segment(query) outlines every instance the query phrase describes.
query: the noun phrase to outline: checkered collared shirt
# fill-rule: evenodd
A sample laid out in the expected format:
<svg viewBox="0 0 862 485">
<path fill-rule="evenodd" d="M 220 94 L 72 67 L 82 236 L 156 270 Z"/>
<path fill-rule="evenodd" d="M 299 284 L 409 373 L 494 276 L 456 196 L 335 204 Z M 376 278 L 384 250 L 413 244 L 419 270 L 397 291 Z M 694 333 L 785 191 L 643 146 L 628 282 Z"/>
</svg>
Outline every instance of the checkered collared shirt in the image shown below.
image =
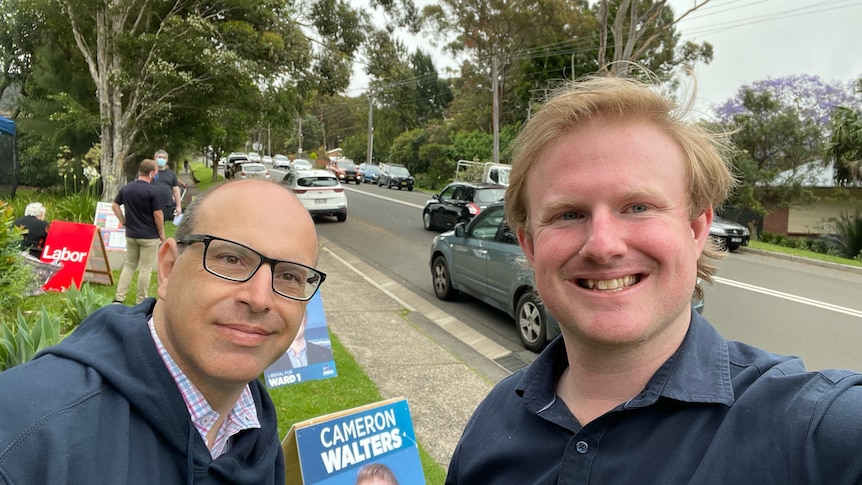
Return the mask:
<svg viewBox="0 0 862 485">
<path fill-rule="evenodd" d="M 207 435 L 219 417 L 197 388 L 182 371 L 167 351 L 156 333 L 152 317 L 148 321 L 149 329 L 154 342 L 161 357 L 174 380 L 186 404 L 192 421 L 203 440 L 207 444 Z M 237 402 L 217 432 L 215 439 L 210 449 L 211 456 L 214 459 L 228 451 L 230 438 L 242 430 L 261 427 L 257 414 L 255 405 L 248 385 L 246 385 Z"/>
</svg>

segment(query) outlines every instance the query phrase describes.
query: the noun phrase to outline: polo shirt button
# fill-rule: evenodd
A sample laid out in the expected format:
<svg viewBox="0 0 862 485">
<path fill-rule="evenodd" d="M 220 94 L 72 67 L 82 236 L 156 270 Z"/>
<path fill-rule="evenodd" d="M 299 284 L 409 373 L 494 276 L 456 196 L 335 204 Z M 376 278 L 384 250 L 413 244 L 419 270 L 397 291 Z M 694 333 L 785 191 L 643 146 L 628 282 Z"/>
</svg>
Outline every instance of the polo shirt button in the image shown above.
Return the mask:
<svg viewBox="0 0 862 485">
<path fill-rule="evenodd" d="M 584 441 L 578 441 L 576 444 L 576 451 L 579 453 L 583 454 L 587 453 L 589 448 L 587 443 Z"/>
</svg>

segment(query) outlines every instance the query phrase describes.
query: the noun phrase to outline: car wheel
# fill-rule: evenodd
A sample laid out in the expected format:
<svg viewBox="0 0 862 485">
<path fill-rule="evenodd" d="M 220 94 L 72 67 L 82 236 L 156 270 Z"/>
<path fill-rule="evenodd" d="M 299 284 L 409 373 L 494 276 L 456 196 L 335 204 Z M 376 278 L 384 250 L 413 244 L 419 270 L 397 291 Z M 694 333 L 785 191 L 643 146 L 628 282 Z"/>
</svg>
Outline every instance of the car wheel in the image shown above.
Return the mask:
<svg viewBox="0 0 862 485">
<path fill-rule="evenodd" d="M 409 188 L 408 186 L 408 191 L 413 191 L 413 187 L 411 185 Z"/>
<path fill-rule="evenodd" d="M 360 180 L 356 179 L 355 182 L 356 185 L 358 185 L 362 182 Z"/>
<path fill-rule="evenodd" d="M 444 257 L 438 256 L 434 261 L 432 267 L 432 282 L 435 294 L 440 300 L 453 300 L 457 295 L 457 291 L 452 288 L 450 276 Z"/>
<path fill-rule="evenodd" d="M 427 210 L 423 212 L 423 225 L 426 230 L 431 231 L 435 230 L 436 228 L 433 222 L 432 214 Z"/>
<path fill-rule="evenodd" d="M 518 326 L 520 339 L 525 348 L 534 352 L 539 352 L 547 345 L 546 320 L 543 308 L 535 296 L 533 291 L 523 294 L 518 301 L 516 311 L 516 322 Z"/>
<path fill-rule="evenodd" d="M 341 213 L 343 214 L 337 214 L 336 217 L 337 221 L 340 222 L 345 222 L 347 218 L 347 214 L 345 213 Z"/>
<path fill-rule="evenodd" d="M 727 244 L 726 246 L 728 251 L 733 252 L 740 248 L 740 244 L 732 243 L 734 244 Z"/>
</svg>

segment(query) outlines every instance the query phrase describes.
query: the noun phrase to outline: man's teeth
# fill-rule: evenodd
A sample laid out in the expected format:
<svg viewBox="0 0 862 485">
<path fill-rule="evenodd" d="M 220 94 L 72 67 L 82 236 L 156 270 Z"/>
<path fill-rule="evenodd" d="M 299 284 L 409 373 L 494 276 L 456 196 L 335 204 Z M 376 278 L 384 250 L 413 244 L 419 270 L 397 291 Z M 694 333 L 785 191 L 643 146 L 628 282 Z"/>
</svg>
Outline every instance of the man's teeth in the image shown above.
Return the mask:
<svg viewBox="0 0 862 485">
<path fill-rule="evenodd" d="M 637 283 L 638 278 L 635 274 L 610 280 L 595 280 L 589 279 L 583 280 L 583 286 L 590 289 L 595 289 L 603 291 L 612 291 L 619 290 Z"/>
</svg>

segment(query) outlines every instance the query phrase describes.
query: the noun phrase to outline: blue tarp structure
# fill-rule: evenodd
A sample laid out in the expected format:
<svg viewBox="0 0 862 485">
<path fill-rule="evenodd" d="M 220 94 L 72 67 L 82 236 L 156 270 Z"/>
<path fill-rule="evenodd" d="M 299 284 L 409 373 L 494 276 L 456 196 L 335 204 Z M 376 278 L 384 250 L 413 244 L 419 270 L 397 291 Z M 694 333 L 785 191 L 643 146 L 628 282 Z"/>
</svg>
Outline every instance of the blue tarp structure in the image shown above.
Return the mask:
<svg viewBox="0 0 862 485">
<path fill-rule="evenodd" d="M 0 116 L 0 134 L 7 134 L 15 137 L 15 123 L 10 119 Z"/>
<path fill-rule="evenodd" d="M 5 192 L 9 189 L 10 198 L 14 198 L 17 187 L 19 170 L 17 157 L 16 138 L 15 140 L 16 128 L 14 121 L 0 115 L 0 188 Z"/>
</svg>

